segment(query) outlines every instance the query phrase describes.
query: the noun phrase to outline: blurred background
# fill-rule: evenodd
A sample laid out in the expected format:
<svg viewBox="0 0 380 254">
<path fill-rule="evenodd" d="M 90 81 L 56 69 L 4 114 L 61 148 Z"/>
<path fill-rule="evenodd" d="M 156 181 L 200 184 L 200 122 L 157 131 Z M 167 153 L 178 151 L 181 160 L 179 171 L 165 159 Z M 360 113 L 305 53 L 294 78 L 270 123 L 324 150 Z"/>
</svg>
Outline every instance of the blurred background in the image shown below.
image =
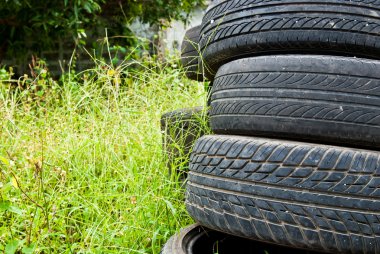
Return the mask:
<svg viewBox="0 0 380 254">
<path fill-rule="evenodd" d="M 163 60 L 169 55 L 176 54 L 180 48 L 186 29 L 200 24 L 208 1 L 202 0 L 142 0 L 138 1 L 130 0 L 126 1 L 116 0 L 49 0 L 45 1 L 33 0 L 0 0 L 0 33 L 1 37 L 0 48 L 0 66 L 10 66 L 15 76 L 30 72 L 29 66 L 32 62 L 32 55 L 36 59 L 42 59 L 46 64 L 52 76 L 59 76 L 70 68 L 80 71 L 91 68 L 94 63 L 93 59 L 106 58 L 111 60 L 112 64 L 119 64 L 127 58 L 140 58 L 145 54 L 156 55 Z"/>
</svg>

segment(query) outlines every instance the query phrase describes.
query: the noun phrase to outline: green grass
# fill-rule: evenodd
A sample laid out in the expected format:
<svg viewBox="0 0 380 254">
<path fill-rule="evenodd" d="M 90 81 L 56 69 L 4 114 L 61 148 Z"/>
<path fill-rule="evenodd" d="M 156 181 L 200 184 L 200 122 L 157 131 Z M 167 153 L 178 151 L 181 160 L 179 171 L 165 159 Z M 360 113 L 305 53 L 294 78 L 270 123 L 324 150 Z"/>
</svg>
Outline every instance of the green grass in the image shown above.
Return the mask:
<svg viewBox="0 0 380 254">
<path fill-rule="evenodd" d="M 75 76 L 67 74 L 60 84 L 53 81 L 41 70 L 33 77 L 24 77 L 18 81 L 19 89 L 5 80 L 0 82 L 0 224 L 0 250 L 9 253 L 68 253 L 157 253 L 168 238 L 182 227 L 193 222 L 187 214 L 184 205 L 184 193 L 176 175 L 169 176 L 162 147 L 162 134 L 160 130 L 160 116 L 165 112 L 181 108 L 204 105 L 206 100 L 203 84 L 186 80 L 182 70 L 175 67 L 175 62 L 161 64 L 146 60 L 135 70 L 111 67 L 98 62 L 97 68 Z"/>
</svg>

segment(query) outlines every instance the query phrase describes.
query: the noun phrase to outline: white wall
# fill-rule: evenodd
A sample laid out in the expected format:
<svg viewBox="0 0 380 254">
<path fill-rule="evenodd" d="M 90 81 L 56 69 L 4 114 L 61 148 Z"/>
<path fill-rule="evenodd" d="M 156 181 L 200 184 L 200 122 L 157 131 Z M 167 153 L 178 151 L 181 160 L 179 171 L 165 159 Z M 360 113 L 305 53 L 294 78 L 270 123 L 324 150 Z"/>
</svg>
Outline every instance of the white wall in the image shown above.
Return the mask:
<svg viewBox="0 0 380 254">
<path fill-rule="evenodd" d="M 190 14 L 190 18 L 186 24 L 181 21 L 172 21 L 169 27 L 161 31 L 157 31 L 157 27 L 151 27 L 147 24 L 141 23 L 137 18 L 129 27 L 137 37 L 148 40 L 153 41 L 154 36 L 158 33 L 159 37 L 159 49 L 162 54 L 174 54 L 181 49 L 181 44 L 187 29 L 200 25 L 203 17 L 206 11 L 206 7 L 202 8 L 198 7 Z M 206 6 L 212 2 L 218 0 L 210 0 L 205 2 Z"/>
<path fill-rule="evenodd" d="M 198 8 L 192 12 L 190 18 L 189 22 L 186 24 L 180 21 L 173 21 L 170 27 L 164 30 L 160 34 L 161 52 L 167 52 L 173 55 L 176 51 L 180 51 L 181 44 L 183 39 L 185 35 L 186 30 L 193 27 L 201 24 L 203 17 L 205 13 L 205 9 Z"/>
</svg>

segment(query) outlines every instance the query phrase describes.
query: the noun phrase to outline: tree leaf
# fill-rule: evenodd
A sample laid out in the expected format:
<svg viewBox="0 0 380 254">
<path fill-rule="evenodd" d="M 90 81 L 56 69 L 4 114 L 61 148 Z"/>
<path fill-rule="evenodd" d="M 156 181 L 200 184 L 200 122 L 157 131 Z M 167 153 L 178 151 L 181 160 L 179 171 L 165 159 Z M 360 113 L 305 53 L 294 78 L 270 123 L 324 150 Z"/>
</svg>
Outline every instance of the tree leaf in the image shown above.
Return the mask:
<svg viewBox="0 0 380 254">
<path fill-rule="evenodd" d="M 12 177 L 11 180 L 12 185 L 17 189 L 19 188 L 17 180 L 15 177 Z"/>
<path fill-rule="evenodd" d="M 22 253 L 25 254 L 30 254 L 34 253 L 34 252 L 36 248 L 36 244 L 34 243 L 33 243 L 28 246 L 24 246 L 22 249 Z"/>
<path fill-rule="evenodd" d="M 21 215 L 23 214 L 23 210 L 22 210 L 19 208 L 15 206 L 13 206 L 11 205 L 8 210 L 10 212 L 17 213 L 15 214 Z"/>
<path fill-rule="evenodd" d="M 10 166 L 10 164 L 9 160 L 4 157 L 0 156 L 0 162 L 6 166 Z"/>
<path fill-rule="evenodd" d="M 14 254 L 17 250 L 19 243 L 19 241 L 17 240 L 13 240 L 9 242 L 8 242 L 6 246 L 5 247 L 5 251 L 4 249 L 5 254 Z"/>
<path fill-rule="evenodd" d="M 6 200 L 2 200 L 4 201 L 0 201 L 0 210 L 1 212 L 8 211 L 11 205 L 10 201 Z"/>
</svg>

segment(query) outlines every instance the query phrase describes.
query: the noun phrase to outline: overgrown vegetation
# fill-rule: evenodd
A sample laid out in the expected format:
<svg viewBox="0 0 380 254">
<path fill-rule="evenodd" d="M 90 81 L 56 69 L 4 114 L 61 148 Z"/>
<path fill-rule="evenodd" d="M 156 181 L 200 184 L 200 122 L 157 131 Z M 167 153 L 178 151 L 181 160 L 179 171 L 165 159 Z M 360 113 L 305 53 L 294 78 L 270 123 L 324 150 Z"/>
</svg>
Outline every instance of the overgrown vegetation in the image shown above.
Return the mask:
<svg viewBox="0 0 380 254">
<path fill-rule="evenodd" d="M 66 73 L 58 82 L 51 79 L 44 63 L 35 59 L 32 74 L 11 81 L 10 69 L 0 71 L 0 251 L 10 253 L 157 253 L 168 238 L 180 228 L 192 222 L 184 208 L 183 192 L 178 176 L 174 174 L 169 177 L 163 152 L 159 119 L 164 112 L 185 107 L 204 105 L 206 100 L 203 85 L 186 79 L 174 59 L 162 64 L 148 57 L 138 62 L 131 62 L 114 67 L 100 61 L 96 62 L 96 68 L 78 74 Z M 134 68 L 128 68 L 133 63 Z"/>
<path fill-rule="evenodd" d="M 17 56 L 24 56 L 26 53 L 39 55 L 40 52 L 47 49 L 56 49 L 58 40 L 66 40 L 68 37 L 78 45 L 87 43 L 87 33 L 91 31 L 91 36 L 96 38 L 98 32 L 103 33 L 107 27 L 109 37 L 116 36 L 121 46 L 133 45 L 135 41 L 129 29 L 129 25 L 135 18 L 139 18 L 142 22 L 163 26 L 173 19 L 180 20 L 185 20 L 189 13 L 195 6 L 203 4 L 204 0 L 146 0 L 140 1 L 130 0 L 126 1 L 116 0 L 48 0 L 44 1 L 36 0 L 0 0 L 0 32 L 2 40 L 0 43 L 0 62 L 5 55 L 11 58 Z M 92 38 L 92 42 L 96 41 Z M 86 45 L 89 47 L 94 45 Z"/>
</svg>

